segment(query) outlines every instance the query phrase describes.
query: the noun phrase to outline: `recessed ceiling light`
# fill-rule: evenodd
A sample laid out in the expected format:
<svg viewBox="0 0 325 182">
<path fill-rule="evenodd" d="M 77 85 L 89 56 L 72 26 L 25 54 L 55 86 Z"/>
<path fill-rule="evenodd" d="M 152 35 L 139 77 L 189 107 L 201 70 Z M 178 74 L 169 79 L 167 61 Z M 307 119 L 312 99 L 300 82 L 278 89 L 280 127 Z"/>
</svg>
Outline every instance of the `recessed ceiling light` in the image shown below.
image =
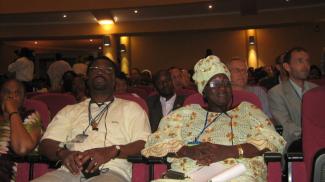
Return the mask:
<svg viewBox="0 0 325 182">
<path fill-rule="evenodd" d="M 67 14 L 63 14 L 62 16 L 63 18 L 67 18 Z"/>
<path fill-rule="evenodd" d="M 209 5 L 208 8 L 211 9 L 214 7 L 211 5 Z"/>
<path fill-rule="evenodd" d="M 90 42 L 93 42 L 93 39 L 89 39 Z"/>
<path fill-rule="evenodd" d="M 110 19 L 101 19 L 103 20 L 98 20 L 98 23 L 101 25 L 105 25 L 114 24 L 114 21 Z"/>
<path fill-rule="evenodd" d="M 138 13 L 138 10 L 136 10 L 132 11 L 136 14 Z"/>
<path fill-rule="evenodd" d="M 102 50 L 102 47 L 100 46 L 97 48 L 100 50 Z"/>
<path fill-rule="evenodd" d="M 35 45 L 39 43 L 37 42 L 36 40 L 34 43 Z"/>
<path fill-rule="evenodd" d="M 289 0 L 285 0 L 286 3 L 287 1 L 287 3 L 291 1 Z"/>
</svg>

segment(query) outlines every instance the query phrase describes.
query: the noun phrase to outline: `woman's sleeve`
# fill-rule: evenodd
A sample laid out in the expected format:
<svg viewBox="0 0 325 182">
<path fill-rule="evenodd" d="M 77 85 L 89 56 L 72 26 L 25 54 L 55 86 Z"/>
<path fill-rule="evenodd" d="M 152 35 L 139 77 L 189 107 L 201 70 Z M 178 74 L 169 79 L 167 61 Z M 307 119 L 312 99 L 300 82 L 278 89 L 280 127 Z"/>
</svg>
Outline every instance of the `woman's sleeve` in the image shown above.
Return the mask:
<svg viewBox="0 0 325 182">
<path fill-rule="evenodd" d="M 253 131 L 251 136 L 247 138 L 247 143 L 249 143 L 253 145 L 259 150 L 268 149 L 273 152 L 277 152 L 282 153 L 286 142 L 281 135 L 278 134 L 275 129 L 270 119 L 258 108 L 254 105 L 249 103 L 247 103 L 246 113 L 249 117 L 249 121 Z"/>
<path fill-rule="evenodd" d="M 180 109 L 176 110 L 168 115 L 162 118 L 160 122 L 158 130 L 154 133 L 150 135 L 148 140 L 145 146 L 145 149 L 142 150 L 142 155 L 146 156 L 147 157 L 151 156 L 160 157 L 166 156 L 169 153 L 174 153 L 178 151 L 184 144 L 184 143 L 181 136 L 181 129 L 183 125 L 184 120 L 184 109 Z"/>
</svg>

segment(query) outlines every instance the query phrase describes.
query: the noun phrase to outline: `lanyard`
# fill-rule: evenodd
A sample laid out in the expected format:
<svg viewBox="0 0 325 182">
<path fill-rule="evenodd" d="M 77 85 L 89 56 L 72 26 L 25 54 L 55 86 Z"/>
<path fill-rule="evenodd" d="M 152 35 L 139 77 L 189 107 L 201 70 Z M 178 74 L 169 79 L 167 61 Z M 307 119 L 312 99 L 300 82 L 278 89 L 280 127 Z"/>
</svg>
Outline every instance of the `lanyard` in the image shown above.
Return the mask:
<svg viewBox="0 0 325 182">
<path fill-rule="evenodd" d="M 111 105 L 114 101 L 114 98 L 110 103 L 105 106 L 93 119 L 91 112 L 91 101 L 89 102 L 88 109 L 88 118 L 89 124 L 85 130 L 84 130 L 83 134 L 85 134 L 90 125 L 91 126 L 99 117 L 99 122 L 97 123 L 98 125 L 101 120 L 105 112 L 106 114 L 105 118 L 106 118 L 108 110 Z M 93 130 L 98 130 L 98 128 L 93 128 Z"/>
<path fill-rule="evenodd" d="M 221 112 L 217 117 L 216 116 L 213 120 L 213 121 L 208 124 L 207 125 L 208 116 L 209 112 L 207 112 L 204 126 L 201 131 L 198 135 L 197 138 L 196 136 L 194 142 L 190 142 L 190 143 L 195 144 L 199 144 L 200 142 L 198 140 L 199 138 L 209 126 L 217 120 L 222 114 Z"/>
</svg>

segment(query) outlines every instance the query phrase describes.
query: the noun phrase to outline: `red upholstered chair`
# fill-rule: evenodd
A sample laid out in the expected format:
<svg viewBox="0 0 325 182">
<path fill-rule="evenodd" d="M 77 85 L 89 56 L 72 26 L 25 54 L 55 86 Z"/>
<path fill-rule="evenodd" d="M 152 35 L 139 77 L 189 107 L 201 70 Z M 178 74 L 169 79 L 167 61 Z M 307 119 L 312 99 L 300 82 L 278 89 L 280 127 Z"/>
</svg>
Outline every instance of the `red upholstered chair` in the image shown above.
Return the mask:
<svg viewBox="0 0 325 182">
<path fill-rule="evenodd" d="M 320 86 L 324 86 L 325 84 L 325 77 L 323 77 L 320 79 L 309 80 L 309 81 L 314 83 Z"/>
<path fill-rule="evenodd" d="M 127 94 L 115 94 L 116 97 L 119 98 L 127 100 L 133 101 L 140 105 L 146 112 L 148 115 L 148 108 L 146 103 L 145 100 L 141 99 L 143 98 L 137 97 L 129 93 L 125 93 Z"/>
<path fill-rule="evenodd" d="M 38 100 L 40 100 L 47 104 L 48 107 L 51 115 L 51 118 L 53 118 L 56 114 L 59 111 L 64 107 L 67 105 L 75 104 L 76 102 L 76 101 L 75 97 L 69 94 L 61 93 L 45 93 L 43 94 L 37 95 L 32 97 L 31 99 Z"/>
<path fill-rule="evenodd" d="M 141 97 L 142 99 L 146 99 L 148 95 L 148 92 L 144 89 L 135 87 L 131 87 L 127 89 L 127 92 L 130 93 L 134 93 Z"/>
<path fill-rule="evenodd" d="M 303 155 L 303 161 L 299 162 L 292 162 L 292 180 L 297 182 L 302 181 L 312 181 L 313 178 L 316 179 L 315 173 L 320 171 L 320 170 L 324 171 L 325 169 L 313 169 L 314 160 L 316 160 L 315 155 L 319 150 L 325 148 L 325 114 L 324 110 L 325 102 L 325 86 L 321 86 L 313 89 L 304 94 L 302 102 L 302 133 Z M 290 180 L 290 170 L 288 175 Z"/>
<path fill-rule="evenodd" d="M 17 170 L 17 174 L 16 178 L 18 182 L 27 182 L 32 179 L 40 176 L 44 174 L 48 171 L 48 164 L 36 163 L 29 161 L 23 162 L 22 160 L 22 163 L 18 163 Z M 49 112 L 46 104 L 41 101 L 28 99 L 25 99 L 24 103 L 24 107 L 28 110 L 33 110 L 37 111 L 40 115 L 42 122 L 43 127 L 48 125 L 50 118 Z M 35 173 L 32 172 L 36 171 L 35 172 Z"/>
<path fill-rule="evenodd" d="M 190 89 L 179 89 L 175 91 L 177 92 L 176 93 L 179 95 L 182 95 L 187 96 L 192 95 L 197 93 L 197 91 Z"/>
</svg>

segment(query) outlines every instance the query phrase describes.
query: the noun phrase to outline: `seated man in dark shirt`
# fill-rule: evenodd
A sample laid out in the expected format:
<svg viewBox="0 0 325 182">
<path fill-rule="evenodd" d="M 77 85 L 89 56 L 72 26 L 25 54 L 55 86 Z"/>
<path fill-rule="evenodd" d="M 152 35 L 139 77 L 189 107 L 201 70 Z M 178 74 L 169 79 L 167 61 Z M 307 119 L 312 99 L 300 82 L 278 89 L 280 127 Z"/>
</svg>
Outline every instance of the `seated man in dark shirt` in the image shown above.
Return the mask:
<svg viewBox="0 0 325 182">
<path fill-rule="evenodd" d="M 149 118 L 152 132 L 155 132 L 157 129 L 160 121 L 163 116 L 165 116 L 173 110 L 174 110 L 182 106 L 185 99 L 185 96 L 180 95 L 176 95 L 170 73 L 166 70 L 160 70 L 154 75 L 153 80 L 155 86 L 159 94 L 151 96 L 147 98 L 147 103 L 149 110 Z"/>
</svg>

